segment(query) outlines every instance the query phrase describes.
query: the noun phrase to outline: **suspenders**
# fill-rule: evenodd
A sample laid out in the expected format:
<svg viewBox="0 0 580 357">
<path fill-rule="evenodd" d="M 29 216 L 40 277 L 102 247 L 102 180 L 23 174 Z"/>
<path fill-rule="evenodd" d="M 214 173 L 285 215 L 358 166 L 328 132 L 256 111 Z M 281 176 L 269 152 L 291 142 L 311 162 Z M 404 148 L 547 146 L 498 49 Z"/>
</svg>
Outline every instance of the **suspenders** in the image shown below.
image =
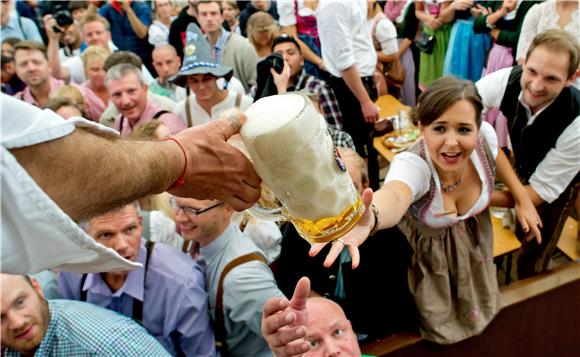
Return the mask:
<svg viewBox="0 0 580 357">
<path fill-rule="evenodd" d="M 133 309 L 131 317 L 139 323 L 142 324 L 143 308 L 143 302 L 137 299 L 133 299 Z M 144 283 L 146 284 L 147 271 L 149 262 L 152 254 L 155 242 L 147 241 L 146 244 L 147 255 L 146 260 L 144 266 L 145 271 L 144 278 Z M 81 279 L 80 286 L 80 301 L 87 302 L 87 290 L 83 290 L 84 285 L 88 274 L 83 274 Z"/>
<path fill-rule="evenodd" d="M 216 298 L 214 332 L 216 340 L 216 345 L 220 350 L 223 356 L 226 351 L 225 344 L 226 331 L 224 323 L 223 298 L 223 283 L 228 273 L 236 267 L 251 261 L 259 261 L 265 264 L 267 263 L 263 256 L 257 253 L 250 253 L 239 257 L 229 262 L 224 268 L 219 279 Z"/>
</svg>

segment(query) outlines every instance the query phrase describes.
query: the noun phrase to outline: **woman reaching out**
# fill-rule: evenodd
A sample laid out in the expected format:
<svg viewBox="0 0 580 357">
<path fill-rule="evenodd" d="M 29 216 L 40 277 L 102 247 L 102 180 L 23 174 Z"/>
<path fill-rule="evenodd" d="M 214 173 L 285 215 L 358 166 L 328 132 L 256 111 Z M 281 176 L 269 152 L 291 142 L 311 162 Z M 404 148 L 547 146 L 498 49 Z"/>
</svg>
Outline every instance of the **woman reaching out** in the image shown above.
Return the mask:
<svg viewBox="0 0 580 357">
<path fill-rule="evenodd" d="M 422 136 L 407 152 L 396 155 L 383 187 L 374 193 L 369 189 L 362 194 L 367 210 L 355 228 L 342 238 L 334 242 L 325 262 L 329 266 L 346 245 L 350 252 L 354 268 L 359 264 L 358 246 L 378 230 L 397 225 L 406 236 L 414 252 L 408 276 L 410 290 L 414 297 L 420 317 L 420 329 L 423 337 L 436 343 L 450 344 L 481 333 L 499 310 L 499 294 L 493 257 L 493 235 L 491 218 L 488 209 L 491 199 L 496 175 L 510 190 L 516 199 L 517 216 L 524 230 L 539 241 L 541 221 L 532 203 L 502 150 L 498 150 L 497 139 L 493 127 L 481 120 L 482 102 L 473 83 L 446 76 L 435 81 L 420 97 L 415 113 Z M 310 255 L 316 255 L 324 244 L 313 245 Z"/>
</svg>

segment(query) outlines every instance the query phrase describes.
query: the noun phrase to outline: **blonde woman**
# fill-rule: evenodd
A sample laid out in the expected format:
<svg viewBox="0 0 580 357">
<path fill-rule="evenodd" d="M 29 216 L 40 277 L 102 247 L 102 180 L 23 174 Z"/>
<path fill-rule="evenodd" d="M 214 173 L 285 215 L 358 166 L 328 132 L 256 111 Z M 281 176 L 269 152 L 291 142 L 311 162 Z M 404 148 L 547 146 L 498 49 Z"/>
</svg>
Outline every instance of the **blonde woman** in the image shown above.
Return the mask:
<svg viewBox="0 0 580 357">
<path fill-rule="evenodd" d="M 103 106 L 106 107 L 109 101 L 109 96 L 107 90 L 104 85 L 104 79 L 105 75 L 104 64 L 106 60 L 109 56 L 109 52 L 100 46 L 90 46 L 82 53 L 82 58 L 86 81 L 81 85 L 93 91 L 102 102 Z"/>
<path fill-rule="evenodd" d="M 168 43 L 169 32 L 172 21 L 175 19 L 174 13 L 175 11 L 175 7 L 172 0 L 155 0 L 153 2 L 154 20 L 148 30 L 148 40 L 150 44 L 156 47 L 160 45 Z"/>
<path fill-rule="evenodd" d="M 250 16 L 247 26 L 247 32 L 248 38 L 256 50 L 260 61 L 272 53 L 272 43 L 278 32 L 278 27 L 273 17 L 268 12 L 259 11 Z"/>
</svg>

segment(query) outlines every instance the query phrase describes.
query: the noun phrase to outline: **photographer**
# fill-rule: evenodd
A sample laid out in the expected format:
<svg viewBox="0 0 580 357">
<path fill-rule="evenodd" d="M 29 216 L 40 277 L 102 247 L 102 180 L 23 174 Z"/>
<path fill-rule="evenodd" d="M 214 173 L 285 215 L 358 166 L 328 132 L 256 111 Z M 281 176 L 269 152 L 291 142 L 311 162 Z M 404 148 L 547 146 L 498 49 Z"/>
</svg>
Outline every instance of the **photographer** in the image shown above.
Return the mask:
<svg viewBox="0 0 580 357">
<path fill-rule="evenodd" d="M 272 52 L 274 53 L 265 60 L 259 63 L 262 67 L 266 62 L 270 66 L 270 70 L 258 70 L 258 89 L 256 93 L 256 98 L 269 95 L 273 95 L 283 93 L 290 91 L 297 91 L 305 89 L 306 91 L 317 95 L 321 110 L 329 126 L 335 129 L 342 129 L 342 122 L 341 113 L 336 98 L 332 89 L 326 82 L 304 72 L 304 57 L 297 42 L 293 37 L 284 34 L 273 39 Z M 262 89 L 267 86 L 267 82 L 273 82 L 275 87 Z M 273 78 L 269 81 L 264 76 Z"/>
<path fill-rule="evenodd" d="M 71 63 L 79 63 L 72 59 L 79 56 L 81 52 L 86 46 L 78 24 L 73 19 L 67 3 L 56 3 L 43 17 L 43 21 L 48 40 L 47 50 L 49 59 L 51 63 L 51 73 L 54 78 L 68 80 L 78 84 L 83 83 L 83 70 L 82 66 L 70 66 Z M 64 66 L 68 68 L 61 68 Z"/>
</svg>

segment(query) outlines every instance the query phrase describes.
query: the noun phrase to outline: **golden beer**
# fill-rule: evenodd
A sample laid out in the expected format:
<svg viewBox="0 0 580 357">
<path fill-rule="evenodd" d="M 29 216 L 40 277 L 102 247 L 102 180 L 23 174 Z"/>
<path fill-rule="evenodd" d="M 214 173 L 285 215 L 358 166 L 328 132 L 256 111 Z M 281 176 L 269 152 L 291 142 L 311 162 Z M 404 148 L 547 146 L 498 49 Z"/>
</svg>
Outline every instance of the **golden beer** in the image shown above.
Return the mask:
<svg viewBox="0 0 580 357">
<path fill-rule="evenodd" d="M 359 197 L 354 204 L 346 208 L 339 216 L 324 218 L 314 221 L 303 219 L 298 219 L 290 218 L 298 233 L 304 238 L 311 243 L 323 243 L 333 241 L 342 236 L 353 228 L 361 217 L 364 212 L 364 207 L 362 203 L 362 199 Z"/>
</svg>

